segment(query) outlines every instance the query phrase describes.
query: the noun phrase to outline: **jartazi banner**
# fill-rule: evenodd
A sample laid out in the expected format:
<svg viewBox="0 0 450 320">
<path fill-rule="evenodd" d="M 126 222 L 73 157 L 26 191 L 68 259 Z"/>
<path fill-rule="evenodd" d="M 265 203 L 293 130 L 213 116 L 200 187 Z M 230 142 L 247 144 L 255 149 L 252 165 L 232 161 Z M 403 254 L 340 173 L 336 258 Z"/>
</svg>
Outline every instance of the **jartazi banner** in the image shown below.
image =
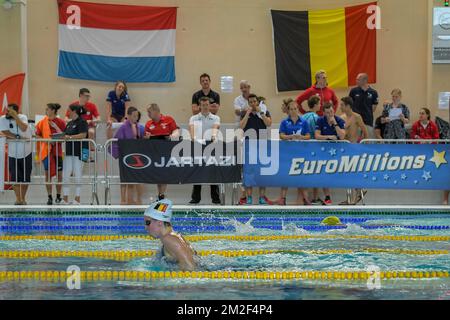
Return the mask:
<svg viewBox="0 0 450 320">
<path fill-rule="evenodd" d="M 418 144 L 413 142 L 406 145 L 329 143 L 310 142 L 264 141 L 253 141 L 246 141 L 245 147 L 244 182 L 245 186 L 294 187 L 366 188 L 371 189 L 391 189 L 450 190 L 450 172 L 449 163 L 450 145 L 440 144 Z"/>
<path fill-rule="evenodd" d="M 129 183 L 170 184 L 215 183 L 233 183 L 241 181 L 241 172 L 242 166 L 238 164 L 241 157 L 237 143 L 211 142 L 204 144 L 185 140 L 180 142 L 155 140 L 119 140 L 119 157 L 121 181 Z"/>
</svg>

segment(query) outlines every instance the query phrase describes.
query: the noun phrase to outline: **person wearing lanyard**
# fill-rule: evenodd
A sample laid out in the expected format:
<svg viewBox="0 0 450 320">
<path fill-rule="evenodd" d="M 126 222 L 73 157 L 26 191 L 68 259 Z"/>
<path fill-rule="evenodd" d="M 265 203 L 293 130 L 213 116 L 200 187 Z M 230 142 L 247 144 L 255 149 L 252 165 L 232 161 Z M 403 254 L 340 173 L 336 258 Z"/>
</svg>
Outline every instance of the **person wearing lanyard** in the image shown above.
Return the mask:
<svg viewBox="0 0 450 320">
<path fill-rule="evenodd" d="M 117 81 L 115 85 L 115 89 L 108 93 L 106 109 L 107 109 L 107 123 L 108 127 L 107 134 L 108 139 L 111 139 L 113 135 L 112 123 L 120 123 L 125 121 L 128 108 L 130 107 L 131 102 L 128 92 L 126 83 L 123 81 Z"/>
<path fill-rule="evenodd" d="M 311 136 L 308 122 L 301 118 L 298 112 L 298 107 L 296 103 L 293 99 L 287 99 L 283 102 L 288 106 L 288 117 L 281 122 L 279 131 L 280 139 L 284 141 L 295 141 L 310 140 Z M 302 188 L 297 188 L 297 205 L 311 205 L 306 190 Z M 280 199 L 274 203 L 280 205 L 286 205 L 286 199 L 288 188 L 285 187 L 281 189 Z"/>
<path fill-rule="evenodd" d="M 69 107 L 70 113 L 70 119 L 72 119 L 66 126 L 64 139 L 66 140 L 66 152 L 63 164 L 63 201 L 60 203 L 64 205 L 69 204 L 68 198 L 70 190 L 70 186 L 68 184 L 72 174 L 77 184 L 75 188 L 75 199 L 71 204 L 76 205 L 80 205 L 81 187 L 81 181 L 83 165 L 83 160 L 84 153 L 82 149 L 89 150 L 86 142 L 74 142 L 73 140 L 87 139 L 88 130 L 88 124 L 81 116 L 84 109 L 78 105 L 72 105 Z"/>
<path fill-rule="evenodd" d="M 345 126 L 345 121 L 341 118 L 335 115 L 333 105 L 329 103 L 326 103 L 323 108 L 324 108 L 324 116 L 320 118 L 317 123 L 315 130 L 315 138 L 318 140 L 325 140 L 331 141 L 344 140 L 346 135 Z M 324 204 L 327 205 L 332 205 L 331 194 L 331 190 L 328 188 L 324 188 L 325 196 L 326 194 Z"/>
</svg>

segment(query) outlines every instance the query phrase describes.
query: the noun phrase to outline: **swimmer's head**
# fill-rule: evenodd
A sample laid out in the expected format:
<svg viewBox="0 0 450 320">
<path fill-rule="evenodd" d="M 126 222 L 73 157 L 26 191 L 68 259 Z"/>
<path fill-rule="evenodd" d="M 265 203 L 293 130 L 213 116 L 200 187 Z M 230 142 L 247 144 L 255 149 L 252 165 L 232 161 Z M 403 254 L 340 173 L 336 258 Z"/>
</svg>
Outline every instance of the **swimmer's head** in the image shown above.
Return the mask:
<svg viewBox="0 0 450 320">
<path fill-rule="evenodd" d="M 172 201 L 165 199 L 161 200 L 153 203 L 145 210 L 144 215 L 145 224 L 146 228 L 150 235 L 156 237 L 160 237 L 163 229 L 168 226 L 171 226 L 172 212 Z"/>
<path fill-rule="evenodd" d="M 324 225 L 328 226 L 332 226 L 343 225 L 339 218 L 335 216 L 329 216 L 322 220 L 321 224 Z"/>
</svg>

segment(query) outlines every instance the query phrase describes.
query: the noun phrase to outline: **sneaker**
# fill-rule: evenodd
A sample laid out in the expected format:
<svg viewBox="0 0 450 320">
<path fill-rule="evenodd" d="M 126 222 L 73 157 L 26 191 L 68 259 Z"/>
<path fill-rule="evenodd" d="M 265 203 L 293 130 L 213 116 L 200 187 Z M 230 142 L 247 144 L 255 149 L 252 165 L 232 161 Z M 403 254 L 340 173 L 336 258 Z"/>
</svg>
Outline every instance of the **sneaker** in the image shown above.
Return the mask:
<svg viewBox="0 0 450 320">
<path fill-rule="evenodd" d="M 62 201 L 58 204 L 63 205 L 69 205 L 69 202 L 64 201 L 66 200 L 60 200 Z"/>
<path fill-rule="evenodd" d="M 244 198 L 240 198 L 239 203 L 238 201 L 238 205 L 246 205 L 247 203 L 247 199 L 245 196 Z"/>
<path fill-rule="evenodd" d="M 324 205 L 329 206 L 327 205 L 332 205 L 332 201 L 330 197 L 326 196 L 328 197 L 325 198 Z"/>
<path fill-rule="evenodd" d="M 165 199 L 165 195 L 163 194 L 159 194 L 158 197 L 158 201 Z"/>
<path fill-rule="evenodd" d="M 63 201 L 61 197 L 57 197 L 55 200 L 55 204 L 59 204 Z"/>
<path fill-rule="evenodd" d="M 304 204 L 304 205 L 309 206 L 313 205 L 312 204 L 309 200 L 304 198 L 303 200 Z"/>
<path fill-rule="evenodd" d="M 70 202 L 70 205 L 78 206 L 82 204 L 81 203 L 75 200 L 74 200 Z"/>
<path fill-rule="evenodd" d="M 316 199 L 312 200 L 311 204 L 314 205 L 324 205 L 323 199 L 322 201 L 319 197 L 318 199 Z"/>
<path fill-rule="evenodd" d="M 221 200 L 219 199 L 213 199 L 212 202 L 213 204 L 220 205 L 221 204 Z"/>
<path fill-rule="evenodd" d="M 260 197 L 259 200 L 259 204 L 262 205 L 273 205 L 273 202 L 269 200 L 265 195 L 264 197 Z"/>
<path fill-rule="evenodd" d="M 196 200 L 192 199 L 189 203 L 190 204 L 199 204 L 200 202 L 200 200 Z"/>
<path fill-rule="evenodd" d="M 253 203 L 252 196 L 248 196 L 247 199 L 246 204 L 249 205 L 253 205 Z"/>
<path fill-rule="evenodd" d="M 47 205 L 52 205 L 53 203 L 52 195 L 49 195 L 48 198 Z"/>
<path fill-rule="evenodd" d="M 274 202 L 275 205 L 286 206 L 286 198 L 282 198 L 278 199 L 278 200 Z"/>
</svg>

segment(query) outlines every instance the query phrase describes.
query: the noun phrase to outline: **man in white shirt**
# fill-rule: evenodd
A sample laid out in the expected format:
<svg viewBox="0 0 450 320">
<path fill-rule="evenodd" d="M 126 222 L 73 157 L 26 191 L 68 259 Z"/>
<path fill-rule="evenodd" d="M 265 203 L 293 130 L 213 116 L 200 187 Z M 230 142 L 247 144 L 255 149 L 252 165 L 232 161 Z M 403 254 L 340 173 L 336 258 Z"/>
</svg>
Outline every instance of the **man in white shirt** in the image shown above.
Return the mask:
<svg viewBox="0 0 450 320">
<path fill-rule="evenodd" d="M 202 142 L 207 141 L 215 141 L 219 132 L 220 122 L 220 117 L 211 113 L 210 110 L 210 101 L 208 97 L 203 97 L 199 100 L 200 106 L 200 113 L 191 117 L 189 123 L 189 128 L 192 141 L 193 140 Z M 201 200 L 201 185 L 194 185 L 192 194 L 190 204 L 198 204 Z M 219 185 L 211 185 L 211 196 L 213 204 L 220 204 Z"/>
<path fill-rule="evenodd" d="M 7 113 L 0 118 L 0 134 L 8 139 L 8 163 L 10 178 L 9 180 L 14 183 L 30 183 L 32 167 L 32 157 L 31 144 L 30 140 L 32 136 L 31 130 L 28 125 L 28 120 L 26 116 L 22 114 L 19 114 L 19 107 L 15 104 L 10 104 L 7 109 Z M 28 188 L 28 184 L 12 185 L 16 196 L 16 205 L 26 205 L 25 199 Z M 24 140 L 22 141 L 9 141 L 11 140 Z"/>
</svg>

